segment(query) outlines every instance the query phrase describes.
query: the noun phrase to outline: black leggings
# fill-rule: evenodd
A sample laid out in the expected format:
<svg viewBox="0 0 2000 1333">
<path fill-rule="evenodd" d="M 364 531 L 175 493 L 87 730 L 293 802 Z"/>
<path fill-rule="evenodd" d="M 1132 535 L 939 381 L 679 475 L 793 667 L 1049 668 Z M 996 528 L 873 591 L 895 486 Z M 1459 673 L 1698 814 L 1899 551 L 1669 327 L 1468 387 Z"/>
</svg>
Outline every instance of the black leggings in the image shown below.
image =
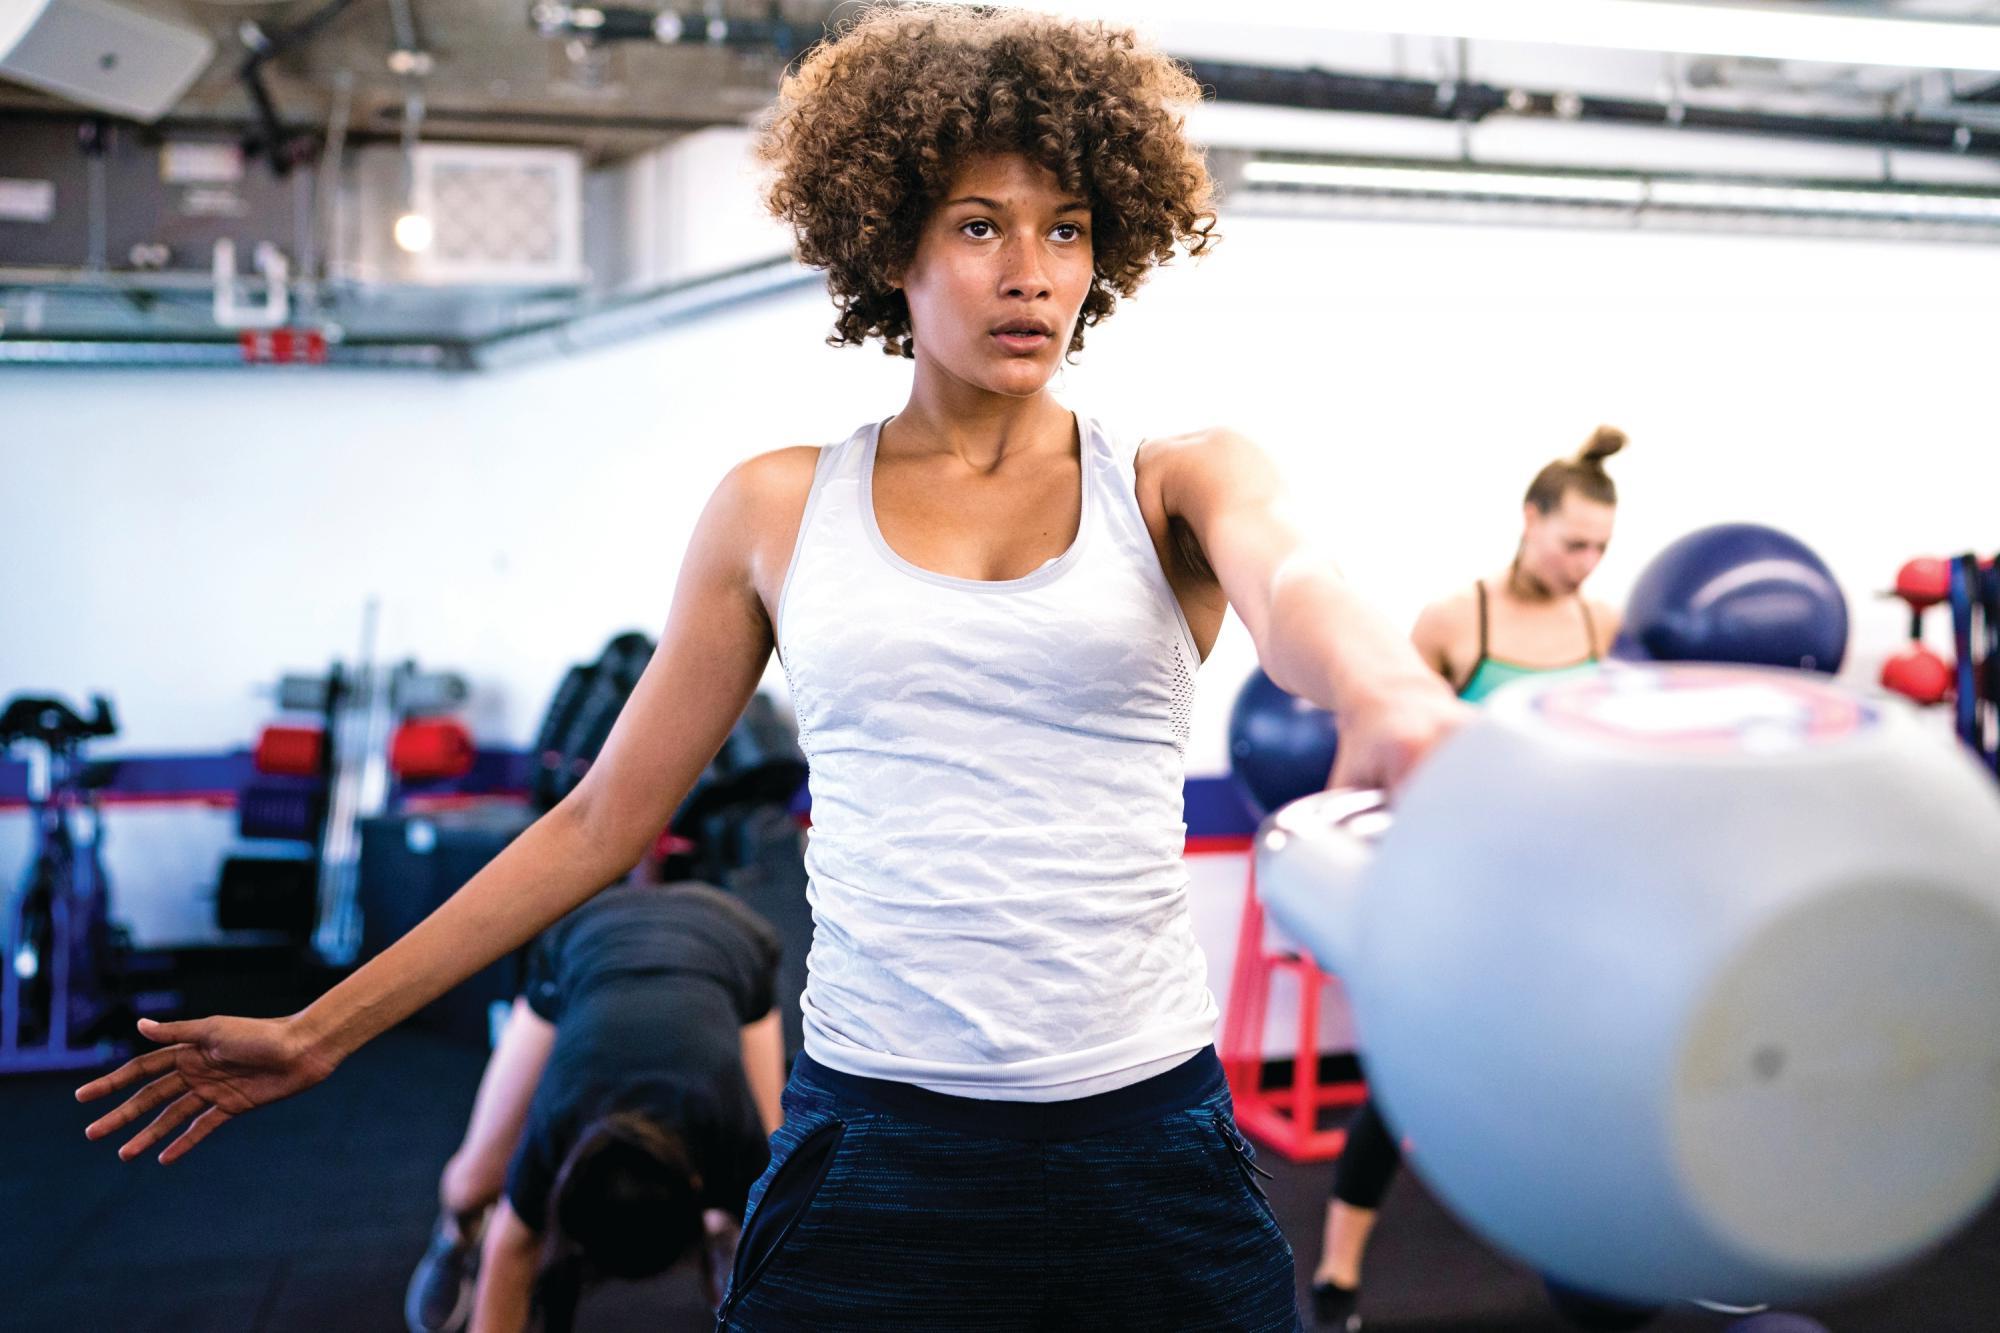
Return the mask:
<svg viewBox="0 0 2000 1333">
<path fill-rule="evenodd" d="M 1334 1199 L 1353 1207 L 1374 1210 L 1378 1208 L 1401 1163 L 1402 1155 L 1398 1140 L 1380 1114 L 1371 1097 L 1358 1108 L 1349 1122 L 1345 1145 L 1336 1167 L 1333 1190 Z"/>
</svg>

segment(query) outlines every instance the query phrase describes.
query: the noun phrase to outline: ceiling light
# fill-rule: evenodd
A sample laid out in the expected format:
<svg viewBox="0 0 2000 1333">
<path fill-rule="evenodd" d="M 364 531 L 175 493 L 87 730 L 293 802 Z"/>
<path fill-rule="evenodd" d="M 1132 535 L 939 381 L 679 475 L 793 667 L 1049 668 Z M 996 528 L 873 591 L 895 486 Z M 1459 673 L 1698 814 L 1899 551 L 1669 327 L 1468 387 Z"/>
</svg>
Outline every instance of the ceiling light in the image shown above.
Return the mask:
<svg viewBox="0 0 2000 1333">
<path fill-rule="evenodd" d="M 1573 175 L 1314 162 L 1252 161 L 1243 167 L 1243 180 L 1251 185 L 1278 185 L 1362 192 L 1428 194 L 1629 205 L 1636 206 L 1645 202 L 1645 184 L 1641 179 L 1602 175 Z"/>
<path fill-rule="evenodd" d="M 1682 0 L 1347 0 L 1241 0 L 1218 11 L 1211 0 L 1015 0 L 1018 6 L 1080 17 L 1102 18 L 1174 35 L 1168 46 L 1185 55 L 1201 31 L 1238 38 L 1248 29 L 1294 39 L 1301 32 L 1366 32 L 1859 65 L 2000 71 L 2000 23 L 1957 22 L 1850 12 L 1818 13 L 1799 8 L 1687 3 Z"/>
<path fill-rule="evenodd" d="M 1657 180 L 1650 182 L 1647 203 L 1661 207 L 1858 217 L 1895 218 L 1933 222 L 2000 223 L 2000 196 L 1869 189 L 1845 189 L 1772 183 L 1684 180 Z"/>
<path fill-rule="evenodd" d="M 435 229 L 432 220 L 425 214 L 418 212 L 408 212 L 398 216 L 393 225 L 393 236 L 398 247 L 408 253 L 417 254 L 428 250 L 433 242 Z"/>
<path fill-rule="evenodd" d="M 2000 224 L 2000 193 L 1898 189 L 1765 179 L 1670 177 L 1606 173 L 1559 173 L 1403 163 L 1253 159 L 1242 166 L 1242 182 L 1253 194 L 1261 188 L 1280 187 L 1294 192 L 1616 205 L 1637 209 L 1988 225 Z"/>
</svg>

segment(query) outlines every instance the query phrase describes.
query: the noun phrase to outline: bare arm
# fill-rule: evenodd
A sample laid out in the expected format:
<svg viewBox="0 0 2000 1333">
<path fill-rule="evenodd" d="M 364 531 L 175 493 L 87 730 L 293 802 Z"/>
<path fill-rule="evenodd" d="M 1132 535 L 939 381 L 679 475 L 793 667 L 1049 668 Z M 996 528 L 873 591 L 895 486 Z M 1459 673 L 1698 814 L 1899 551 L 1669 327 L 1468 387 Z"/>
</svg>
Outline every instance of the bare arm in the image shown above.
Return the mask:
<svg viewBox="0 0 2000 1333">
<path fill-rule="evenodd" d="M 763 672 L 772 647 L 772 632 L 757 585 L 773 522 L 787 522 L 754 460 L 731 473 L 712 497 L 690 540 L 661 642 L 597 760 L 577 789 L 408 934 L 296 1016 L 274 1021 L 222 1018 L 140 1026 L 146 1037 L 174 1044 L 142 1056 L 78 1091 L 80 1101 L 153 1080 L 85 1132 L 100 1138 L 163 1106 L 158 1118 L 120 1150 L 129 1160 L 194 1120 L 161 1156 L 171 1162 L 233 1115 L 310 1087 L 362 1044 L 534 935 L 635 865 L 721 745 Z"/>
<path fill-rule="evenodd" d="M 440 1181 L 441 1202 L 449 1213 L 468 1214 L 496 1200 L 503 1191 L 507 1169 L 524 1127 L 534 1095 L 555 1042 L 555 1026 L 534 1012 L 523 997 L 515 999 L 506 1025 L 482 1075 L 462 1144 L 446 1165 Z"/>
<path fill-rule="evenodd" d="M 1355 592 L 1329 558 L 1311 549 L 1303 534 L 1308 528 L 1292 514 L 1276 469 L 1253 443 L 1229 431 L 1211 431 L 1160 443 L 1161 488 L 1166 511 L 1186 521 L 1231 605 L 1250 631 L 1263 667 L 1282 688 L 1341 714 L 1342 738 L 1335 774 L 1337 782 L 1396 784 L 1430 746 L 1462 721 L 1463 708 L 1409 642 Z"/>
<path fill-rule="evenodd" d="M 719 748 L 756 686 L 771 652 L 771 632 L 752 584 L 744 526 L 752 503 L 726 480 L 709 503 L 690 541 L 660 646 L 627 702 L 598 758 L 573 793 L 395 945 L 309 1007 L 300 1018 L 311 1039 L 339 1059 L 488 963 L 518 947 L 635 865 Z"/>
<path fill-rule="evenodd" d="M 784 1082 L 784 1047 L 782 1023 L 778 1010 L 774 1008 L 762 1018 L 741 1028 L 741 1044 L 745 1074 L 767 1136 L 775 1133 L 783 1121 L 781 1098 Z"/>
<path fill-rule="evenodd" d="M 469 1333 L 521 1333 L 526 1329 L 531 1311 L 540 1239 L 515 1213 L 509 1201 L 503 1197 L 498 1203 L 484 1233 Z"/>
</svg>

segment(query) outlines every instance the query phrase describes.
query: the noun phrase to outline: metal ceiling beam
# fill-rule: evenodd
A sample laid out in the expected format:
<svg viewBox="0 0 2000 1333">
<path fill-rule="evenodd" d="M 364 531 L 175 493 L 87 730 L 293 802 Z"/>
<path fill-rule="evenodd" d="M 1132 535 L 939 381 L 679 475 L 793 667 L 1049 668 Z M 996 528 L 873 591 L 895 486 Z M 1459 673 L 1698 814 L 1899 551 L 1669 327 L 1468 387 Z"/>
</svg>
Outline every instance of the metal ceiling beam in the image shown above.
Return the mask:
<svg viewBox="0 0 2000 1333">
<path fill-rule="evenodd" d="M 787 255 L 624 299 L 578 315 L 491 337 L 471 347 L 474 364 L 481 369 L 501 369 L 533 360 L 579 353 L 682 325 L 823 282 L 820 272 L 802 267 Z"/>
<path fill-rule="evenodd" d="M 2000 158 L 2000 131 L 1981 129 L 1950 119 L 1813 116 L 1744 111 L 1686 103 L 1652 102 L 1555 91 L 1526 90 L 1476 82 L 1441 83 L 1430 80 L 1362 76 L 1328 70 L 1258 66 L 1199 60 L 1190 64 L 1196 79 L 1223 102 L 1475 122 L 1500 113 L 1560 120 L 1737 133 L 1768 138 Z"/>
<path fill-rule="evenodd" d="M 247 364 L 239 342 L 232 337 L 229 341 L 209 340 L 0 338 L 0 367 L 156 369 L 245 369 Z M 473 368 L 470 352 L 463 344 L 428 343 L 341 343 L 328 345 L 324 365 L 368 369 L 463 370 Z M 256 366 L 267 372 L 274 367 Z"/>
<path fill-rule="evenodd" d="M 480 338 L 421 336 L 405 341 L 382 338 L 328 342 L 325 365 L 381 369 L 456 370 L 495 370 L 592 350 L 670 329 L 822 282 L 822 276 L 783 256 L 706 277 L 606 302 L 570 315 Z M 106 338 L 0 337 L 0 366 L 148 368 L 242 368 L 247 364 L 235 334 L 204 333 L 170 340 L 162 337 Z M 50 276 L 37 270 L 0 270 L 0 288 L 25 278 Z M 109 290 L 128 290 L 121 284 L 71 273 L 77 283 L 94 282 Z M 153 281 L 170 290 L 182 290 L 187 284 L 159 275 Z"/>
</svg>

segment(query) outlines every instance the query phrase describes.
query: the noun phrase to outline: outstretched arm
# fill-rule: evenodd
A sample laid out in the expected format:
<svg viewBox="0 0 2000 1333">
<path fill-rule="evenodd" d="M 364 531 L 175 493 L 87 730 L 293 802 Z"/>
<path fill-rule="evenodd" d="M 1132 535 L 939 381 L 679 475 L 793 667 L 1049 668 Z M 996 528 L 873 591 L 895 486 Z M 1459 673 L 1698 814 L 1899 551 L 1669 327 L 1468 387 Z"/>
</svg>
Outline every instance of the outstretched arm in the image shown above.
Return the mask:
<svg viewBox="0 0 2000 1333">
<path fill-rule="evenodd" d="M 517 947 L 635 865 L 715 754 L 756 686 L 772 649 L 772 631 L 755 583 L 773 522 L 797 528 L 796 504 L 787 516 L 752 461 L 726 477 L 704 512 L 685 555 L 663 639 L 596 761 L 578 787 L 408 934 L 300 1013 L 284 1019 L 209 1018 L 170 1024 L 141 1023 L 142 1035 L 166 1045 L 77 1090 L 79 1101 L 138 1087 L 122 1105 L 90 1126 L 87 1136 L 100 1139 L 158 1110 L 155 1120 L 120 1150 L 128 1160 L 175 1136 L 160 1157 L 171 1163 L 233 1116 L 314 1085 L 361 1045 L 487 964 Z"/>
<path fill-rule="evenodd" d="M 1259 448 L 1240 435 L 1218 429 L 1152 444 L 1166 513 L 1186 522 L 1229 602 L 1252 634 L 1262 666 L 1280 687 L 1339 713 L 1342 733 L 1334 779 L 1339 784 L 1396 786 L 1432 745 L 1461 723 L 1466 711 L 1395 627 L 1355 592 L 1330 559 L 1310 546 L 1275 468 Z"/>
</svg>

